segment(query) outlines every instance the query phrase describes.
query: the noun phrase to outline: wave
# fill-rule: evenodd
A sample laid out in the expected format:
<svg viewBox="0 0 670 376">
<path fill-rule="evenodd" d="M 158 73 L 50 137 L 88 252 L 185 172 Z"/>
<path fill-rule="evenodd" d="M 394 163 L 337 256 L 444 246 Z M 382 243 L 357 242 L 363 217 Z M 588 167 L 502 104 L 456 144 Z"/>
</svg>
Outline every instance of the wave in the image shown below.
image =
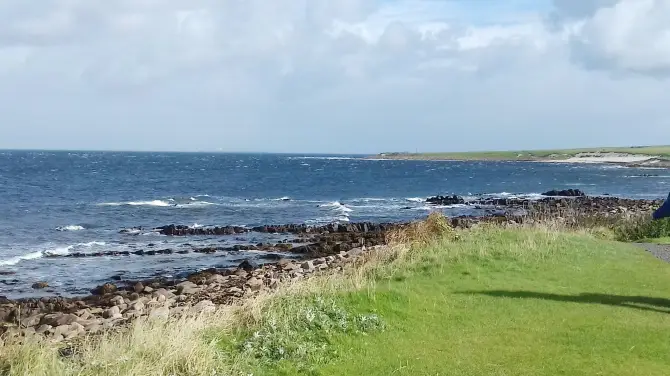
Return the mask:
<svg viewBox="0 0 670 376">
<path fill-rule="evenodd" d="M 72 231 L 78 231 L 85 230 L 86 228 L 80 225 L 69 225 L 67 226 L 60 226 L 55 229 L 58 231 L 63 231 L 61 232 Z"/>
<path fill-rule="evenodd" d="M 349 157 L 327 156 L 304 156 L 300 157 L 290 157 L 287 159 L 302 160 L 365 160 L 362 158 Z"/>
<path fill-rule="evenodd" d="M 415 197 L 411 198 L 407 198 L 404 200 L 411 202 L 419 203 L 423 203 L 427 201 L 425 200 L 427 199 L 418 197 Z"/>
<path fill-rule="evenodd" d="M 0 260 L 0 266 L 13 266 L 23 261 L 39 259 L 44 257 L 65 256 L 69 254 L 74 250 L 79 250 L 83 248 L 88 248 L 96 246 L 103 246 L 107 243 L 96 241 L 85 243 L 80 243 L 62 247 L 58 247 L 40 251 L 29 252 L 29 253 L 3 260 Z"/>
<path fill-rule="evenodd" d="M 205 201 L 199 201 L 191 196 L 187 202 L 179 203 L 174 199 L 162 200 L 140 201 L 118 202 L 101 203 L 99 206 L 135 206 L 158 207 L 192 208 L 197 207 L 203 207 L 207 206 L 216 205 L 216 203 Z"/>
<path fill-rule="evenodd" d="M 144 206 L 163 207 L 167 207 L 173 205 L 168 202 L 161 200 L 153 200 L 151 201 L 139 201 L 119 202 L 101 203 L 100 206 Z"/>
<path fill-rule="evenodd" d="M 324 207 L 331 208 L 342 211 L 342 212 L 347 213 L 353 212 L 353 210 L 345 205 L 339 202 L 333 202 L 325 204 L 319 206 Z"/>
</svg>

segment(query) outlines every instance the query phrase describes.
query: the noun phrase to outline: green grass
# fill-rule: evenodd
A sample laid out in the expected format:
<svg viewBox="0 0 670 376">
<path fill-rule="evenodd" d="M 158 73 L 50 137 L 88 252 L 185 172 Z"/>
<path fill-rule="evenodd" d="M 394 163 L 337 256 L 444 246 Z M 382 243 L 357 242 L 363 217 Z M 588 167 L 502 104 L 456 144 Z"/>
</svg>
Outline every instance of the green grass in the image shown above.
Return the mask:
<svg viewBox="0 0 670 376">
<path fill-rule="evenodd" d="M 670 266 L 629 245 L 596 239 L 587 235 L 550 233 L 536 230 L 490 230 L 468 233 L 461 242 L 445 242 L 421 251 L 403 267 L 387 268 L 378 272 L 376 284 L 361 291 L 329 296 L 341 310 L 363 315 L 376 314 L 384 323 L 384 330 L 354 334 L 335 331 L 324 335 L 323 344 L 331 349 L 322 357 L 286 359 L 276 363 L 266 362 L 254 369 L 254 374 L 372 375 L 666 375 L 670 364 Z"/>
<path fill-rule="evenodd" d="M 495 151 L 477 152 L 450 152 L 428 153 L 386 153 L 385 158 L 435 160 L 558 160 L 568 158 L 580 153 L 596 152 L 611 153 L 624 153 L 642 155 L 649 155 L 663 157 L 670 157 L 670 146 L 642 146 L 640 147 L 614 147 L 592 148 L 568 149 L 542 150 Z"/>
<path fill-rule="evenodd" d="M 670 244 L 670 237 L 662 237 L 658 238 L 649 238 L 640 240 L 640 242 L 644 243 L 663 244 Z"/>
<path fill-rule="evenodd" d="M 133 330 L 89 340 L 70 357 L 60 356 L 57 348 L 35 343 L 0 346 L 0 375 L 270 375 L 641 375 L 668 375 L 670 358 L 670 265 L 631 245 L 598 237 L 583 230 L 570 232 L 553 227 L 503 229 L 491 226 L 460 231 L 457 239 L 438 217 L 398 234 L 396 239 L 414 240 L 421 245 L 395 247 L 369 256 L 370 260 L 344 272 L 304 281 L 248 302 L 238 310 L 227 306 L 212 315 L 166 322 L 139 322 Z M 649 234 L 651 227 L 635 222 L 621 234 Z M 436 233 L 448 234 L 443 238 L 430 238 Z"/>
</svg>

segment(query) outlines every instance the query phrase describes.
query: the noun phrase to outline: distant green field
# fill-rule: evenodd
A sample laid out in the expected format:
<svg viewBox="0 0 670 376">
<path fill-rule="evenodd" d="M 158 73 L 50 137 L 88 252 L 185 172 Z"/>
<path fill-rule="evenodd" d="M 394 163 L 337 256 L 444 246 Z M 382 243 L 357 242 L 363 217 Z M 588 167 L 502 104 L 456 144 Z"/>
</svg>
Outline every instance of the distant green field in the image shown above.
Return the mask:
<svg viewBox="0 0 670 376">
<path fill-rule="evenodd" d="M 612 147 L 571 149 L 537 150 L 499 151 L 473 152 L 450 152 L 428 153 L 382 153 L 375 157 L 391 159 L 409 159 L 432 160 L 525 160 L 529 161 L 538 160 L 559 160 L 569 158 L 581 153 L 621 153 L 656 156 L 663 157 L 670 157 L 670 146 L 643 146 L 639 147 Z"/>
</svg>

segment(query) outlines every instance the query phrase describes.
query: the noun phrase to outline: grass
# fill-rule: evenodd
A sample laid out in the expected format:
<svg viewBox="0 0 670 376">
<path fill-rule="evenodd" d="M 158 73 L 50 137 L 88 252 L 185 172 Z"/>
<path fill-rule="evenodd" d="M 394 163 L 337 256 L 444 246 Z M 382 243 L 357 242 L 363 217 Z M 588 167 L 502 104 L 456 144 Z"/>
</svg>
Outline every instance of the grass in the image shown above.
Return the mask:
<svg viewBox="0 0 670 376">
<path fill-rule="evenodd" d="M 507 228 L 485 226 L 455 233 L 436 216 L 392 237 L 397 244 L 388 251 L 371 253 L 367 261 L 340 273 L 289 285 L 274 295 L 264 295 L 238 308 L 226 308 L 210 316 L 191 317 L 180 321 L 138 323 L 135 330 L 86 343 L 74 356 L 64 357 L 43 344 L 0 347 L 0 374 L 20 375 L 462 375 L 665 375 L 670 364 L 670 266 L 633 246 L 602 238 L 603 233 L 543 226 Z"/>
<path fill-rule="evenodd" d="M 385 153 L 384 158 L 397 159 L 441 160 L 525 160 L 529 161 L 540 160 L 557 160 L 566 159 L 581 153 L 601 152 L 602 153 L 622 153 L 663 157 L 670 157 L 670 146 L 642 146 L 640 147 L 614 147 L 592 148 L 568 149 L 542 150 L 495 151 L 477 152 L 451 152 L 429 153 Z"/>
<path fill-rule="evenodd" d="M 644 243 L 663 244 L 670 244 L 670 237 L 661 237 L 657 238 L 648 238 L 640 240 L 639 242 Z"/>
</svg>

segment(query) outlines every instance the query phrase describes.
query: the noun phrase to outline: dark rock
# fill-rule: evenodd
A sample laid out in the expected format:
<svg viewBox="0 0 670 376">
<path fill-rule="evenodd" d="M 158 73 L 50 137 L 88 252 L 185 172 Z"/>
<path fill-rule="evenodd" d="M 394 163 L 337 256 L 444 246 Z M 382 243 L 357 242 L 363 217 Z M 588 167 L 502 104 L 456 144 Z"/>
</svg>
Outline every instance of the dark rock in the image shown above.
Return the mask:
<svg viewBox="0 0 670 376">
<path fill-rule="evenodd" d="M 111 283 L 106 283 L 100 286 L 99 286 L 92 290 L 92 293 L 96 295 L 104 295 L 113 293 L 117 291 L 118 290 L 117 286 Z"/>
<path fill-rule="evenodd" d="M 437 196 L 429 198 L 426 201 L 427 203 L 435 205 L 450 205 L 465 204 L 465 200 L 462 197 L 454 195 L 452 196 Z"/>
<path fill-rule="evenodd" d="M 584 197 L 586 196 L 584 192 L 578 189 L 569 189 L 565 190 L 553 190 L 546 192 L 542 194 L 543 196 L 556 197 Z"/>
<path fill-rule="evenodd" d="M 34 289 L 43 289 L 49 287 L 49 285 L 47 282 L 41 281 L 33 284 L 32 287 Z"/>
<path fill-rule="evenodd" d="M 248 272 L 252 271 L 258 268 L 259 267 L 258 264 L 251 260 L 247 259 L 240 264 L 239 264 L 238 268 L 239 268 Z"/>
</svg>

